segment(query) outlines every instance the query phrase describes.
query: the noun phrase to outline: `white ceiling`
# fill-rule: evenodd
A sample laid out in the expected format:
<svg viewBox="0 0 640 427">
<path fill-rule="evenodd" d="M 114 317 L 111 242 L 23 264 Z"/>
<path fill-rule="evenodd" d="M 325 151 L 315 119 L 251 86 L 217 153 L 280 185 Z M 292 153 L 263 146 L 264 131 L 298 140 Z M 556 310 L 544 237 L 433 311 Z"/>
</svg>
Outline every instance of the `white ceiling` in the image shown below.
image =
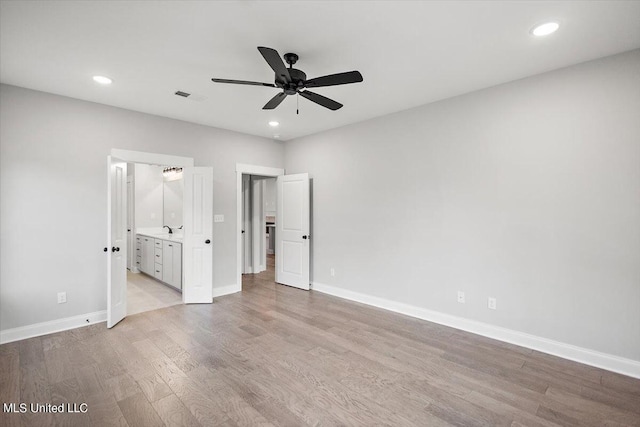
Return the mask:
<svg viewBox="0 0 640 427">
<path fill-rule="evenodd" d="M 2 1 L 0 8 L 0 82 L 91 101 L 270 138 L 276 133 L 285 140 L 380 116 L 520 78 L 640 47 L 640 1 L 471 1 L 465 2 L 441 1 L 228 1 L 224 2 L 154 1 L 48 1 Z M 296 115 L 296 97 L 289 97 L 273 112 L 260 109 L 278 90 L 266 87 L 214 84 L 211 77 L 273 82 L 274 75 L 255 47 L 268 45 L 283 54 L 292 51 L 301 56 L 296 66 L 310 77 L 358 69 L 364 76 L 364 83 L 313 90 L 346 105 L 334 113 L 300 97 L 300 115 Z M 535 24 L 555 19 L 562 24 L 558 32 L 545 38 L 535 38 L 528 32 Z M 106 88 L 91 80 L 92 75 L 109 75 L 115 82 Z M 176 89 L 207 97 L 202 101 L 184 99 L 174 95 Z M 282 123 L 276 131 L 268 126 L 270 119 Z"/>
</svg>

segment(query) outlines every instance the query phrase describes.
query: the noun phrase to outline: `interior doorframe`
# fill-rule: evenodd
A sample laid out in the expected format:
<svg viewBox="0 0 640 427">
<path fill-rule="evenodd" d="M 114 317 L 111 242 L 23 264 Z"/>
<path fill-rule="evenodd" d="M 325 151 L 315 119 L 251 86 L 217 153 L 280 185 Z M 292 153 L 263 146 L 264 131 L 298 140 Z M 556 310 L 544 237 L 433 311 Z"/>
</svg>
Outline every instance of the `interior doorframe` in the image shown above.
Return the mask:
<svg viewBox="0 0 640 427">
<path fill-rule="evenodd" d="M 171 155 L 127 150 L 111 148 L 110 157 L 119 159 L 127 163 L 137 163 L 155 165 L 170 165 L 180 167 L 194 167 L 194 158 Z M 107 282 L 108 289 L 107 291 L 109 296 L 111 283 L 109 279 Z M 183 291 L 182 296 L 182 302 L 185 303 L 184 298 L 185 293 Z M 135 227 L 132 231 L 132 234 L 135 238 Z M 126 203 L 128 203 L 128 194 L 125 198 Z M 110 197 L 110 193 L 106 196 Z"/>
<path fill-rule="evenodd" d="M 257 175 L 267 177 L 277 177 L 285 174 L 285 169 L 255 165 L 236 163 L 236 182 L 237 180 L 236 199 L 237 203 L 236 210 L 237 239 L 236 242 L 236 269 L 237 285 L 240 290 L 242 289 L 242 271 L 243 267 L 242 262 L 243 257 L 242 254 L 243 249 L 242 244 L 242 228 L 243 224 L 242 201 L 243 197 L 242 192 L 242 177 L 244 174 L 249 175 Z"/>
</svg>

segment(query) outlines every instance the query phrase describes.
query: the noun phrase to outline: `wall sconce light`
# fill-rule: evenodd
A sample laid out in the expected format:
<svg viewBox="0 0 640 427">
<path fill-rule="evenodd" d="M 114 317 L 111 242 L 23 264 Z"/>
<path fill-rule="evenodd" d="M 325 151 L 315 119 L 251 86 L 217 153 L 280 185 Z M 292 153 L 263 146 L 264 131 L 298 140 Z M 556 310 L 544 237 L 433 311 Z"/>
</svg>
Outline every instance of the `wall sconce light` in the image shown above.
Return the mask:
<svg viewBox="0 0 640 427">
<path fill-rule="evenodd" d="M 180 173 L 182 173 L 183 169 L 182 167 L 168 167 L 163 169 L 163 175 L 166 177 L 179 174 Z"/>
</svg>

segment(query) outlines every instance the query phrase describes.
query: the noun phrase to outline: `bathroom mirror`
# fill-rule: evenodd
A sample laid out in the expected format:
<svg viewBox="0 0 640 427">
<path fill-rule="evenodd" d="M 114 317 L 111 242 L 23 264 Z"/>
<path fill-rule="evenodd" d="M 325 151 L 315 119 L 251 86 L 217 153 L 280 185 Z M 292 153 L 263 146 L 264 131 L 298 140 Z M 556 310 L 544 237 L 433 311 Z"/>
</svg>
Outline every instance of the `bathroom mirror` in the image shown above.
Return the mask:
<svg viewBox="0 0 640 427">
<path fill-rule="evenodd" d="M 182 172 L 176 176 L 164 179 L 163 188 L 163 212 L 164 224 L 172 228 L 177 228 L 183 225 L 183 192 L 184 182 L 182 176 Z"/>
</svg>

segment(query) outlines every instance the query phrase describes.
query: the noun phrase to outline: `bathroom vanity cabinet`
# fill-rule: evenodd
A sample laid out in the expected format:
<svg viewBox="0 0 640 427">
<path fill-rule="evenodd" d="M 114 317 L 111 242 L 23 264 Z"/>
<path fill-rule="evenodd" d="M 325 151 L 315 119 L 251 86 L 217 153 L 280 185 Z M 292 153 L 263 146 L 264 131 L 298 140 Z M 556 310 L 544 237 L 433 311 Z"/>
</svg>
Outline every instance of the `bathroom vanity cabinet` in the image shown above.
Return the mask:
<svg viewBox="0 0 640 427">
<path fill-rule="evenodd" d="M 164 236 L 153 236 L 142 234 L 136 234 L 136 266 L 142 272 L 180 291 L 182 288 L 182 246 L 181 239 L 170 235 Z"/>
</svg>

